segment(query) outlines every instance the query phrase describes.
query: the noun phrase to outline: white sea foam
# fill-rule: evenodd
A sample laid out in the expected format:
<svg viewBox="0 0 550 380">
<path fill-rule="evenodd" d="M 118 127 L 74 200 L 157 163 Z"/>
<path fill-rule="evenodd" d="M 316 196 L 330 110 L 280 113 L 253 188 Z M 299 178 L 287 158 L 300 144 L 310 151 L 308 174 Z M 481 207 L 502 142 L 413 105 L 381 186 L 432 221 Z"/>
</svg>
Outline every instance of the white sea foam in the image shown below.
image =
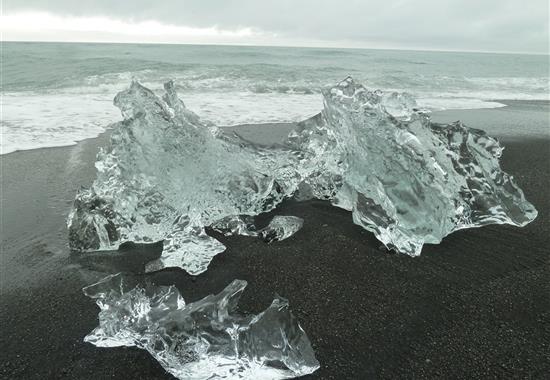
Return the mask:
<svg viewBox="0 0 550 380">
<path fill-rule="evenodd" d="M 457 97 L 451 97 L 445 98 L 433 96 L 434 97 L 421 97 L 417 99 L 417 103 L 424 108 L 426 108 L 432 111 L 438 111 L 456 109 L 473 109 L 494 108 L 498 108 L 506 106 L 505 104 L 497 102 L 473 98 Z"/>
<path fill-rule="evenodd" d="M 547 57 L 531 55 L 503 55 L 430 52 L 288 48 L 211 46 L 115 45 L 16 43 L 4 43 L 2 135 L 0 154 L 16 150 L 73 144 L 77 141 L 95 136 L 121 117 L 111 104 L 115 94 L 126 88 L 133 77 L 154 91 L 161 91 L 163 82 L 174 80 L 177 91 L 186 104 L 204 119 L 221 126 L 277 122 L 291 122 L 309 117 L 322 109 L 321 89 L 351 75 L 369 88 L 386 91 L 407 92 L 417 99 L 420 106 L 432 110 L 486 108 L 501 107 L 500 99 L 535 100 L 550 100 L 550 88 Z M 48 75 L 43 75 L 43 65 L 48 65 Z"/>
<path fill-rule="evenodd" d="M 322 108 L 322 96 L 318 94 L 303 95 L 293 94 L 258 94 L 247 92 L 239 92 L 235 93 L 190 94 L 184 97 L 186 105 L 204 119 L 220 126 L 227 126 L 243 124 L 253 124 L 283 122 L 296 122 L 310 117 L 318 113 Z"/>
<path fill-rule="evenodd" d="M 2 135 L 0 142 L 0 154 L 6 154 L 14 151 L 40 148 L 72 145 L 81 140 L 95 137 L 106 130 L 110 124 L 121 119 L 119 112 L 112 104 L 113 95 L 126 87 L 131 74 L 122 73 L 108 79 L 101 77 L 89 78 L 85 86 L 78 86 L 44 92 L 15 92 L 3 94 Z M 179 91 L 187 106 L 198 114 L 203 119 L 220 126 L 285 122 L 294 122 L 305 119 L 319 112 L 322 108 L 322 98 L 319 92 L 301 93 L 294 91 L 253 91 L 249 89 L 229 86 L 225 87 L 217 83 L 216 88 L 186 89 L 184 85 Z M 508 92 L 511 88 L 503 88 L 503 92 L 492 88 L 480 91 L 413 92 L 420 106 L 432 110 L 494 108 L 505 106 L 492 99 L 548 100 L 548 95 L 517 92 Z M 144 82 L 149 88 L 160 90 L 160 82 Z M 531 84 L 535 87 L 543 82 L 533 80 Z M 492 86 L 496 83 L 493 77 L 489 82 Z M 500 83 L 510 83 L 501 78 Z M 477 82 L 484 82 L 479 77 Z M 216 82 L 223 81 L 217 77 Z M 515 84 L 522 82 L 511 81 Z"/>
<path fill-rule="evenodd" d="M 108 125 L 119 118 L 119 112 L 112 104 L 111 97 L 92 94 L 75 96 L 70 94 L 19 94 L 7 93 L 3 95 L 2 136 L 0 147 L 1 154 L 6 154 L 18 150 L 25 150 L 46 147 L 65 146 L 74 144 L 78 141 L 96 136 L 103 132 Z"/>
<path fill-rule="evenodd" d="M 72 145 L 79 141 L 97 136 L 108 128 L 109 124 L 121 120 L 120 112 L 112 105 L 112 92 L 86 93 L 81 88 L 66 90 L 62 92 L 41 94 L 33 93 L 8 93 L 3 95 L 2 138 L 0 142 L 0 153 L 5 154 L 20 150 Z M 309 95 L 285 94 L 256 94 L 248 92 L 222 93 L 217 92 L 208 94 L 191 93 L 184 96 L 186 104 L 200 115 L 203 120 L 224 126 L 276 122 L 289 122 L 302 120 L 319 112 L 322 106 L 321 96 L 317 94 Z"/>
</svg>

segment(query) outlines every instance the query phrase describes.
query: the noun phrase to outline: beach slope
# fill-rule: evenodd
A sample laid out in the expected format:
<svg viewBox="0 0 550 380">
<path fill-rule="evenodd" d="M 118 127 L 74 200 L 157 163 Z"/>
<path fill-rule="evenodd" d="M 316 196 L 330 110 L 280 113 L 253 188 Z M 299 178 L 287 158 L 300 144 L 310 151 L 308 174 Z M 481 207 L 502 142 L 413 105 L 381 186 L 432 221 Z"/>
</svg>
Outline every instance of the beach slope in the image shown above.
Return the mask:
<svg viewBox="0 0 550 380">
<path fill-rule="evenodd" d="M 311 340 L 321 367 L 309 379 L 431 378 L 543 378 L 550 373 L 550 197 L 550 138 L 544 132 L 548 125 L 548 104 L 513 102 L 501 109 L 443 112 L 433 116 L 440 121 L 464 120 L 472 127 L 486 129 L 501 139 L 505 148 L 501 166 L 512 175 L 539 212 L 537 220 L 525 227 L 495 226 L 459 231 L 449 236 L 439 245 L 427 245 L 418 259 L 385 251 L 372 234 L 353 224 L 350 213 L 320 201 L 287 202 L 272 213 L 258 217 L 263 224 L 274 214 L 299 216 L 305 220 L 303 229 L 287 240 L 268 245 L 255 238 L 217 236 L 229 249 L 214 258 L 207 272 L 195 278 L 176 268 L 146 276 L 157 284 L 175 284 L 188 302 L 219 291 L 236 278 L 250 282 L 241 300 L 240 311 L 257 313 L 269 306 L 275 292 L 289 299 L 291 308 Z M 144 264 L 160 254 L 160 246 L 126 246 L 118 251 L 87 254 L 70 253 L 67 247 L 65 220 L 76 190 L 94 179 L 94 157 L 98 147 L 107 143 L 108 133 L 70 147 L 41 149 L 2 155 L 2 187 L 0 345 L 0 377 L 32 379 L 171 379 L 146 352 L 131 348 L 102 349 L 83 342 L 83 337 L 97 325 L 97 306 L 80 292 L 82 287 L 119 270 L 131 276 L 142 276 Z M 248 127 L 247 137 L 254 139 L 254 129 Z"/>
</svg>

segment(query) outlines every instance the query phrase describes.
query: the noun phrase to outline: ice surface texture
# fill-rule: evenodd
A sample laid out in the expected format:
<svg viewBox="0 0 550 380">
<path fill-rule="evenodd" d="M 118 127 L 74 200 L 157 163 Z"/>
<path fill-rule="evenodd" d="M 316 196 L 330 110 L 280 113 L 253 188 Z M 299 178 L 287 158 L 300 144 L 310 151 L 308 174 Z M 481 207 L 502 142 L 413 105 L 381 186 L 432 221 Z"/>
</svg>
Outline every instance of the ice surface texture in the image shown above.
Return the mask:
<svg viewBox="0 0 550 380">
<path fill-rule="evenodd" d="M 303 224 L 303 219 L 293 216 L 284 216 L 276 215 L 271 221 L 268 226 L 258 232 L 259 236 L 265 241 L 269 243 L 275 241 L 280 241 L 286 239 L 294 234 L 302 228 Z"/>
<path fill-rule="evenodd" d="M 226 249 L 222 244 L 205 233 L 204 227 L 228 217 L 254 215 L 270 210 L 295 191 L 299 181 L 296 169 L 288 165 L 292 152 L 282 149 L 276 155 L 269 149 L 253 146 L 238 138 L 225 135 L 216 128 L 202 124 L 197 116 L 188 110 L 178 98 L 171 82 L 165 85 L 166 93 L 163 99 L 134 81 L 129 89 L 118 94 L 114 102 L 122 111 L 125 120 L 114 126 L 109 147 L 99 152 L 96 164 L 97 178 L 91 188 L 81 190 L 78 194 L 68 221 L 71 247 L 82 250 L 116 249 L 120 243 L 127 241 L 141 243 L 164 241 L 162 257 L 146 267 L 150 271 L 179 265 L 193 275 L 205 271 L 213 256 Z"/>
<path fill-rule="evenodd" d="M 114 126 L 110 146 L 98 154 L 96 180 L 91 188 L 80 190 L 68 221 L 71 247 L 80 250 L 113 249 L 125 241 L 144 242 L 165 241 L 162 257 L 148 266 L 148 271 L 178 265 L 194 275 L 204 271 L 213 256 L 224 249 L 223 245 L 205 233 L 205 226 L 212 226 L 230 234 L 257 235 L 250 217 L 271 210 L 287 197 L 327 199 L 337 206 L 352 211 L 354 222 L 371 231 L 389 248 L 414 256 L 419 254 L 424 243 L 439 243 L 443 237 L 458 229 L 505 223 L 522 226 L 533 220 L 537 213 L 514 181 L 498 167 L 502 149 L 497 141 L 482 131 L 469 128 L 458 122 L 447 125 L 432 123 L 427 113 L 416 110 L 415 100 L 406 94 L 371 91 L 348 78 L 337 85 L 323 90 L 324 108 L 320 114 L 299 124 L 284 144 L 271 147 L 259 146 L 206 125 L 179 100 L 171 82 L 165 85 L 166 93 L 162 99 L 136 82 L 115 97 L 115 103 L 121 110 L 125 120 Z"/>
<path fill-rule="evenodd" d="M 280 241 L 294 235 L 303 225 L 303 219 L 293 216 L 286 216 L 276 215 L 264 229 L 257 230 L 252 217 L 236 216 L 225 218 L 215 223 L 212 227 L 217 231 L 227 236 L 233 235 L 254 236 L 258 236 L 266 242 L 270 243 L 274 241 Z"/>
<path fill-rule="evenodd" d="M 331 199 L 333 204 L 352 211 L 354 222 L 372 232 L 389 248 L 414 256 L 419 255 L 424 243 L 439 243 L 443 237 L 456 230 L 490 224 L 509 224 L 524 226 L 536 217 L 537 211 L 525 198 L 523 193 L 510 176 L 500 169 L 499 160 L 503 149 L 496 140 L 481 130 L 469 128 L 458 122 L 446 125 L 432 123 L 427 113 L 415 109 L 415 101 L 407 94 L 372 92 L 348 78 L 336 86 L 324 91 L 324 109 L 321 115 L 302 124 L 289 138 L 295 149 L 302 152 L 302 171 L 310 176 L 303 180 L 313 188 L 313 196 Z"/>
<path fill-rule="evenodd" d="M 146 350 L 169 372 L 179 379 L 279 379 L 292 378 L 312 373 L 319 367 L 309 340 L 290 310 L 287 300 L 277 297 L 265 311 L 255 316 L 243 316 L 235 312 L 240 296 L 247 284 L 244 280 L 235 280 L 217 295 L 210 295 L 196 302 L 187 304 L 174 286 L 127 287 L 121 274 L 109 276 L 97 283 L 83 289 L 85 294 L 94 299 L 101 310 L 99 314 L 99 326 L 85 337 L 85 341 L 100 347 L 135 346 Z"/>
</svg>

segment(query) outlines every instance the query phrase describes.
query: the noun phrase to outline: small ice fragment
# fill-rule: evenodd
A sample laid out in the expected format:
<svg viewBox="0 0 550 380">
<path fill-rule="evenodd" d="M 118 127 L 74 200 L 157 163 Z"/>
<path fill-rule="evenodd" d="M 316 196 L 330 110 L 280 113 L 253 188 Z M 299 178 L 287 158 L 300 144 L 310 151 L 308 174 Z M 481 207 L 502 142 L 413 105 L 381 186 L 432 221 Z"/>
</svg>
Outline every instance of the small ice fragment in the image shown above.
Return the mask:
<svg viewBox="0 0 550 380">
<path fill-rule="evenodd" d="M 290 311 L 288 301 L 278 296 L 264 312 L 254 316 L 246 316 L 236 313 L 238 301 L 247 283 L 242 280 L 235 280 L 217 295 L 210 295 L 197 302 L 186 304 L 175 286 L 137 286 L 133 288 L 125 285 L 123 278 L 119 272 L 83 289 L 86 295 L 95 300 L 100 309 L 99 316 L 99 326 L 83 339 L 99 347 L 134 346 L 146 350 L 170 373 L 180 379 L 281 379 L 298 377 L 314 372 L 319 366 L 308 338 L 296 319 Z"/>
<path fill-rule="evenodd" d="M 230 216 L 222 219 L 213 224 L 211 227 L 215 230 L 227 236 L 235 235 L 248 236 L 257 236 L 258 232 L 257 231 L 254 222 L 254 218 L 251 216 L 245 215 L 243 216 Z"/>
<path fill-rule="evenodd" d="M 198 275 L 206 270 L 213 257 L 219 253 L 225 251 L 226 247 L 220 242 L 214 238 L 206 234 L 203 228 L 195 228 L 190 230 L 186 229 L 182 231 L 173 232 L 164 240 L 162 256 L 161 257 L 146 264 L 145 272 L 149 273 L 171 267 L 179 267 L 185 270 L 192 275 Z"/>
<path fill-rule="evenodd" d="M 260 230 L 258 235 L 265 241 L 269 243 L 276 241 L 280 241 L 289 238 L 302 228 L 304 220 L 300 218 L 293 216 L 282 216 L 276 215 L 271 221 L 268 226 Z"/>
</svg>

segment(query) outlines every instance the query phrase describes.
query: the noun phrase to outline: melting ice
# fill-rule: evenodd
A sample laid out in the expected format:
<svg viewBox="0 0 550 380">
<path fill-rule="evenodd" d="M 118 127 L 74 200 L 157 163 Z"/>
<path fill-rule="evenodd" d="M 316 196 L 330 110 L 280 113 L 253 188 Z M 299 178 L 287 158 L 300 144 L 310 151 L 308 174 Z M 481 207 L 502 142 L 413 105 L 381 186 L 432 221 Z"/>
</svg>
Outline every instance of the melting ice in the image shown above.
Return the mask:
<svg viewBox="0 0 550 380">
<path fill-rule="evenodd" d="M 315 198 L 329 200 L 334 205 L 351 211 L 355 223 L 374 233 L 389 248 L 414 256 L 420 254 L 424 243 L 438 243 L 448 234 L 459 229 L 504 223 L 522 226 L 533 220 L 537 213 L 510 176 L 501 170 L 498 162 L 503 148 L 483 131 L 469 128 L 458 122 L 446 125 L 432 123 L 428 114 L 417 109 L 414 99 L 406 94 L 371 91 L 348 78 L 335 86 L 323 89 L 324 109 L 320 114 L 299 124 L 282 145 L 270 147 L 256 145 L 204 123 L 178 99 L 172 82 L 166 84 L 163 99 L 136 82 L 116 96 L 115 105 L 121 110 L 124 120 L 114 126 L 110 146 L 100 151 L 96 162 L 97 178 L 91 188 L 78 192 L 68 221 L 71 248 L 81 250 L 113 249 L 123 242 L 165 242 L 161 258 L 147 266 L 149 271 L 178 265 L 194 275 L 205 271 L 212 257 L 226 248 L 204 232 L 208 225 L 227 234 L 262 235 L 253 225 L 253 216 L 272 210 L 285 199 L 293 196 L 299 199 Z M 287 237 L 286 232 L 273 228 L 279 232 L 263 232 L 267 240 L 272 236 Z M 282 229 L 295 232 L 302 224 L 297 222 Z"/>
<path fill-rule="evenodd" d="M 286 239 L 294 234 L 302 228 L 303 224 L 303 219 L 293 216 L 284 216 L 276 215 L 272 220 L 265 228 L 259 231 L 259 236 L 265 241 L 269 243 L 275 241 L 280 241 Z"/>
<path fill-rule="evenodd" d="M 258 236 L 266 242 L 270 243 L 274 241 L 280 241 L 288 238 L 300 230 L 303 225 L 303 219 L 293 216 L 286 216 L 276 215 L 269 223 L 266 227 L 259 230 L 255 226 L 253 218 L 249 216 L 236 216 L 225 218 L 212 225 L 215 230 L 227 236 L 233 235 L 254 236 Z"/>
<path fill-rule="evenodd" d="M 235 312 L 240 296 L 247 284 L 244 280 L 235 280 L 217 295 L 210 295 L 196 302 L 187 304 L 175 287 L 153 286 L 128 288 L 121 274 L 109 276 L 97 283 L 83 289 L 85 294 L 95 300 L 100 309 L 98 327 L 85 337 L 85 341 L 100 347 L 135 346 L 148 351 L 168 372 L 180 379 L 281 379 L 292 378 L 312 373 L 319 367 L 309 340 L 290 310 L 287 299 L 277 297 L 265 311 L 255 316 L 243 316 Z"/>
</svg>

